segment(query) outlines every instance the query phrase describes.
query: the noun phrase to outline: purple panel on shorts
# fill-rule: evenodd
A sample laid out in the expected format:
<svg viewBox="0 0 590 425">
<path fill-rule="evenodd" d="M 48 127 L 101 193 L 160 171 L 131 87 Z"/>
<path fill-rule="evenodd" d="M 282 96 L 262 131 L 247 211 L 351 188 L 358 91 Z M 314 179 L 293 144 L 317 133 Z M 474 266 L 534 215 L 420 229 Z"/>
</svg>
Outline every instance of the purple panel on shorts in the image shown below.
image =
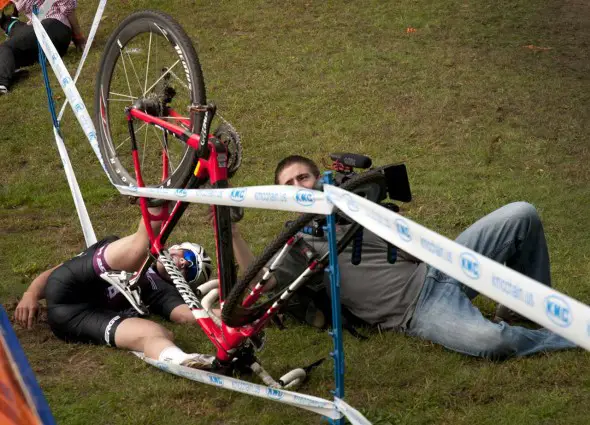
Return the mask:
<svg viewBox="0 0 590 425">
<path fill-rule="evenodd" d="M 110 244 L 106 244 L 99 247 L 95 252 L 93 258 L 93 268 L 97 275 L 99 275 L 103 273 L 112 271 L 111 267 L 108 264 L 105 258 L 106 247 Z"/>
</svg>

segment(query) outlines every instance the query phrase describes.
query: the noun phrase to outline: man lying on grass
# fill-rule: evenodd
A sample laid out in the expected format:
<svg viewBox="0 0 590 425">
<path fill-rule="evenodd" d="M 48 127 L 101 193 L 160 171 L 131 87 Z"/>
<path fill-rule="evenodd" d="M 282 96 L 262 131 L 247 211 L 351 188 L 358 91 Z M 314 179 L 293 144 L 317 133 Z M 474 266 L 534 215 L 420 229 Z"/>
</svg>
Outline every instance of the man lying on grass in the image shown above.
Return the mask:
<svg viewBox="0 0 590 425">
<path fill-rule="evenodd" d="M 136 233 L 120 239 L 113 236 L 105 238 L 88 248 L 77 256 L 39 275 L 31 284 L 24 294 L 15 311 L 15 321 L 24 327 L 30 328 L 35 320 L 40 300 L 46 298 L 47 304 L 48 322 L 54 334 L 65 341 L 101 344 L 142 352 L 150 358 L 192 367 L 209 367 L 214 358 L 210 356 L 185 353 L 173 343 L 173 334 L 161 325 L 140 317 L 123 294 L 99 276 L 103 273 L 115 270 L 133 272 L 139 269 L 146 257 L 146 250 L 149 245 L 149 237 L 142 218 Z M 141 278 L 141 299 L 151 312 L 175 323 L 195 323 L 192 313 L 172 284 L 162 264 L 158 262 Z M 211 261 L 200 245 L 186 242 L 169 248 L 169 254 L 190 285 L 204 282 L 210 277 Z M 152 225 L 155 233 L 161 222 L 153 221 Z M 160 211 L 152 210 L 157 215 Z"/>
<path fill-rule="evenodd" d="M 540 352 L 576 347 L 573 343 L 545 329 L 530 329 L 508 324 L 516 319 L 525 319 L 503 306 L 498 306 L 495 323 L 485 318 L 471 302 L 479 293 L 460 282 L 399 249 L 396 263 L 390 264 L 387 260 L 387 242 L 365 229 L 362 248 L 362 262 L 358 265 L 351 264 L 351 245 L 340 256 L 341 304 L 355 316 L 370 325 L 402 332 L 441 344 L 447 348 L 464 354 L 498 360 Z M 542 224 L 535 208 L 528 203 L 516 202 L 507 205 L 482 218 L 459 235 L 457 242 L 542 283 L 551 286 L 548 250 Z M 296 155 L 283 159 L 275 170 L 275 183 L 312 189 L 320 175 L 317 165 L 310 159 Z M 274 276 L 282 286 L 290 283 L 304 271 L 310 256 L 301 254 L 310 248 L 322 256 L 327 248 L 326 240 L 305 234 L 289 254 Z M 234 236 L 234 249 L 241 269 L 245 270 L 253 258 L 247 251 L 237 252 L 245 243 L 237 232 Z M 326 312 L 312 310 L 307 313 L 307 321 L 317 326 L 323 326 Z M 326 273 L 319 273 L 314 283 L 330 287 Z"/>
</svg>

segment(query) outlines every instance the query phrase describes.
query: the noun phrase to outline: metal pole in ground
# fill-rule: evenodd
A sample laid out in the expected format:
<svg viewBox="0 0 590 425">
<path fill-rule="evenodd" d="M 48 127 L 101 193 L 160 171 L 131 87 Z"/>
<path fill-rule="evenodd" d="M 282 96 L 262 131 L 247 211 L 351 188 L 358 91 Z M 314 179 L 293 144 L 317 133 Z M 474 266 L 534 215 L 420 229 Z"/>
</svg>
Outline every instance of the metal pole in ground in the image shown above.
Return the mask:
<svg viewBox="0 0 590 425">
<path fill-rule="evenodd" d="M 336 231 L 336 221 L 335 212 L 327 216 L 327 225 L 325 228 L 328 236 L 329 256 L 329 265 L 326 269 L 330 276 L 331 305 L 332 309 L 332 329 L 329 334 L 333 337 L 334 349 L 330 354 L 334 362 L 334 370 L 336 387 L 333 392 L 334 396 L 340 399 L 344 399 L 344 356 L 342 336 L 341 310 L 340 303 L 340 274 L 339 270 Z M 329 171 L 324 173 L 323 179 L 325 184 L 333 184 L 333 173 Z M 344 425 L 344 418 L 339 419 L 329 419 L 330 423 L 336 425 Z"/>
</svg>

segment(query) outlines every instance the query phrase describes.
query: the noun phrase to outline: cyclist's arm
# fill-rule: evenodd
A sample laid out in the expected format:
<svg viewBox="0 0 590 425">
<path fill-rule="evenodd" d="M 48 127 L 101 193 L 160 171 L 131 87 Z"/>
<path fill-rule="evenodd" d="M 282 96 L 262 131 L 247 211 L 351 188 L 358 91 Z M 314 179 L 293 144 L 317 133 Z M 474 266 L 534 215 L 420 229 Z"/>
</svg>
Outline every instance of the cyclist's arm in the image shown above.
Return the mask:
<svg viewBox="0 0 590 425">
<path fill-rule="evenodd" d="M 198 323 L 189 307 L 185 304 L 183 304 L 178 306 L 173 309 L 170 315 L 170 321 L 175 323 L 186 324 L 196 324 Z M 221 313 L 219 309 L 212 309 L 212 313 L 218 317 L 220 317 Z"/>
<path fill-rule="evenodd" d="M 233 247 L 234 255 L 239 267 L 241 275 L 243 274 L 255 260 L 255 258 L 248 244 L 242 237 L 239 231 L 238 227 L 235 223 L 232 225 Z M 276 279 L 272 275 L 270 279 L 264 287 L 264 291 L 267 291 L 273 288 L 276 284 Z M 255 285 L 262 277 L 263 275 L 268 269 L 264 267 L 250 285 Z"/>
<path fill-rule="evenodd" d="M 255 258 L 248 244 L 242 237 L 238 226 L 236 223 L 232 223 L 232 244 L 234 256 L 241 273 L 242 273 L 254 262 Z M 207 216 L 207 220 L 212 227 L 214 226 L 214 218 L 213 209 L 209 208 Z"/>
<path fill-rule="evenodd" d="M 239 268 L 242 273 L 254 262 L 255 258 L 249 246 L 242 236 L 237 225 L 233 223 L 232 228 L 232 234 L 233 238 L 232 242 L 235 259 L 238 264 Z"/>
<path fill-rule="evenodd" d="M 53 271 L 62 264 L 56 266 L 43 272 L 34 279 L 23 295 L 27 294 L 33 296 L 38 300 L 45 299 L 45 289 L 47 282 L 48 278 Z"/>
<path fill-rule="evenodd" d="M 35 278 L 23 295 L 16 308 L 14 316 L 15 321 L 20 325 L 26 328 L 31 328 L 37 316 L 39 309 L 39 300 L 44 299 L 45 297 L 45 288 L 50 274 L 62 264 L 45 271 Z"/>
</svg>

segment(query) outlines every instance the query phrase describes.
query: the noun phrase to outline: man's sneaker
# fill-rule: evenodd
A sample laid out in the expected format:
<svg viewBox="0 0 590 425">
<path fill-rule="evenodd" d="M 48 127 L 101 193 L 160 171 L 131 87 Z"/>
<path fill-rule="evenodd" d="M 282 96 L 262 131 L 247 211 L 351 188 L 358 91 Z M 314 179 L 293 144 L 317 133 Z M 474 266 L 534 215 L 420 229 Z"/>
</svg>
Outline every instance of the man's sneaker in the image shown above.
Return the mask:
<svg viewBox="0 0 590 425">
<path fill-rule="evenodd" d="M 195 353 L 196 354 L 190 354 L 188 358 L 184 360 L 180 365 L 184 366 L 198 369 L 211 370 L 214 362 L 215 358 L 214 356 Z"/>
<path fill-rule="evenodd" d="M 8 90 L 6 86 L 2 85 L 0 85 L 0 95 L 3 95 L 8 93 Z"/>
<path fill-rule="evenodd" d="M 498 304 L 493 321 L 499 323 L 503 321 L 511 325 L 516 324 L 520 325 L 522 324 L 535 327 L 540 327 L 538 324 L 523 316 L 505 306 L 501 304 Z"/>
</svg>

